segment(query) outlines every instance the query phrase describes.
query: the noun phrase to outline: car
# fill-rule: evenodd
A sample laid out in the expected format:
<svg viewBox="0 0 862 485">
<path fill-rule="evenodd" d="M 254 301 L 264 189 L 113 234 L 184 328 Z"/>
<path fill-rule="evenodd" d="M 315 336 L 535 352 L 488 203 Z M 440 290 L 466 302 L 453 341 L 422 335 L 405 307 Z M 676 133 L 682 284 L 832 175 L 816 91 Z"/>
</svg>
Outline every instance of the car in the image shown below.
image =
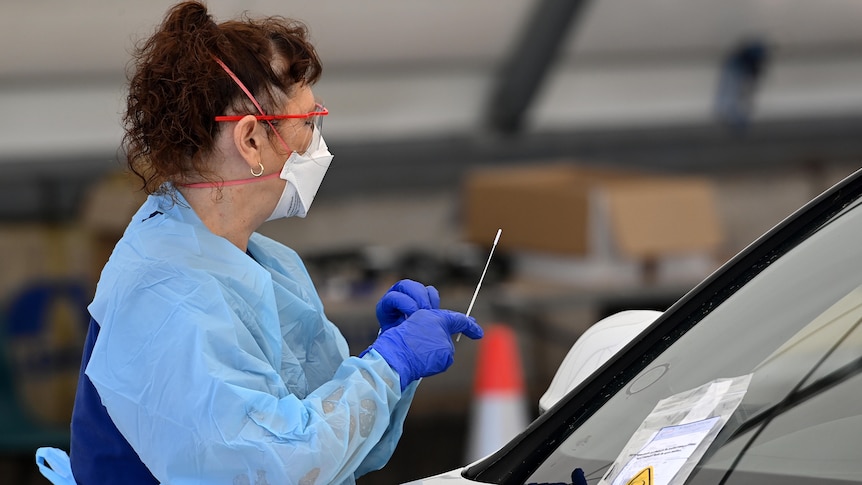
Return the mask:
<svg viewBox="0 0 862 485">
<path fill-rule="evenodd" d="M 658 439 L 656 432 L 677 428 L 688 406 L 657 427 L 653 418 L 663 402 L 729 379 L 745 383 L 733 406 L 709 408 L 714 415 L 725 415 L 706 439 L 692 440 L 699 452 L 684 456 L 685 466 L 674 476 L 652 476 L 640 483 L 734 484 L 862 484 L 862 293 L 862 170 L 855 172 L 802 207 L 728 261 L 662 313 L 592 373 L 571 384 L 571 391 L 550 404 L 525 430 L 493 454 L 460 469 L 412 482 L 416 485 L 495 483 L 499 484 L 570 483 L 573 470 L 582 469 L 588 484 L 636 483 L 622 474 L 623 465 L 643 456 L 644 446 Z M 660 466 L 663 458 L 657 455 L 639 463 Z"/>
</svg>

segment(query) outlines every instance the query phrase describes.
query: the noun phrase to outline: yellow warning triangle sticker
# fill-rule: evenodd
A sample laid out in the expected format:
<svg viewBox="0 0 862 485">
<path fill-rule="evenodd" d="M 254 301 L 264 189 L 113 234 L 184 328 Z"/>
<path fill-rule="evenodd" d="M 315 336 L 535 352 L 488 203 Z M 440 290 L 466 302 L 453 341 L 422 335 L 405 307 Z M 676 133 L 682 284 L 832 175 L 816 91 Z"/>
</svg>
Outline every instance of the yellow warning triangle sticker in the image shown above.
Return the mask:
<svg viewBox="0 0 862 485">
<path fill-rule="evenodd" d="M 628 480 L 627 485 L 653 485 L 653 479 L 654 471 L 652 466 L 649 466 L 641 471 L 629 481 Z"/>
</svg>

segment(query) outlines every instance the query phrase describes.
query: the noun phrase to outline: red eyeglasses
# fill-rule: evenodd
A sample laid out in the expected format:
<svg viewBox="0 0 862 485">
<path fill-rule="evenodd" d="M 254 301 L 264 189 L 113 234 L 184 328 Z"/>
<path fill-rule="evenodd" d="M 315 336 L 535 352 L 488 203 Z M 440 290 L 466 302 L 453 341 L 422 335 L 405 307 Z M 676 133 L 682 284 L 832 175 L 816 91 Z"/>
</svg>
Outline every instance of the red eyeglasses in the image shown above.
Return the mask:
<svg viewBox="0 0 862 485">
<path fill-rule="evenodd" d="M 330 113 L 321 103 L 316 103 L 314 111 L 302 114 L 267 115 L 256 99 L 250 91 L 227 65 L 215 55 L 214 59 L 219 65 L 233 80 L 241 89 L 251 101 L 260 113 L 259 115 L 253 115 L 257 120 L 266 121 L 270 126 L 279 140 L 289 152 L 292 150 L 273 125 L 272 121 L 283 119 L 311 119 L 319 134 L 322 128 L 322 118 Z M 233 121 L 240 121 L 245 115 L 223 115 L 214 117 L 216 122 Z"/>
<path fill-rule="evenodd" d="M 301 114 L 263 115 L 265 114 L 253 115 L 258 121 L 272 121 L 286 119 L 310 119 L 318 130 L 322 130 L 323 117 L 328 115 L 329 112 L 322 103 L 315 103 L 315 110 L 307 113 Z M 218 122 L 223 122 L 238 121 L 247 115 L 223 115 L 213 118 Z"/>
</svg>

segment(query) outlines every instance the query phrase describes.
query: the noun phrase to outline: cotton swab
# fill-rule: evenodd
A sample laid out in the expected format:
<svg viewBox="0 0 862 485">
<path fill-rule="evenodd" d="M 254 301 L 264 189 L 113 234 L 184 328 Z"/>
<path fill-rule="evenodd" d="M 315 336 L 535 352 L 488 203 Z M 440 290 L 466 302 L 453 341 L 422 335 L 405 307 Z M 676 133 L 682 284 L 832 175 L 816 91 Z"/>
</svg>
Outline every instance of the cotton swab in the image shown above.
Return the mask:
<svg viewBox="0 0 862 485">
<path fill-rule="evenodd" d="M 481 274 L 479 281 L 475 290 L 468 308 L 465 315 L 469 317 L 486 273 L 488 269 L 491 259 L 498 242 L 501 235 L 502 229 L 498 229 L 491 249 L 482 273 Z M 456 338 L 456 342 L 460 341 L 461 334 L 459 333 Z"/>
</svg>

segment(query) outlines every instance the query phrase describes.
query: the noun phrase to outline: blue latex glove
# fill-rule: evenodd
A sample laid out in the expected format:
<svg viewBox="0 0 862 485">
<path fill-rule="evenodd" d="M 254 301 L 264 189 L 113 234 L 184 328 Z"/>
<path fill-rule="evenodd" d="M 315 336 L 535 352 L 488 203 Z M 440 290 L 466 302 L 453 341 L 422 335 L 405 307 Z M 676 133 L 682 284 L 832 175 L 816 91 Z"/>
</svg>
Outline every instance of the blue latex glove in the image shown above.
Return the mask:
<svg viewBox="0 0 862 485">
<path fill-rule="evenodd" d="M 587 485 L 587 483 L 584 472 L 581 468 L 577 468 L 573 470 L 571 477 L 572 483 L 574 485 Z"/>
<path fill-rule="evenodd" d="M 483 335 L 483 331 L 473 318 L 454 311 L 437 309 L 419 309 L 400 324 L 379 335 L 369 348 L 376 350 L 399 375 L 402 391 L 415 380 L 443 372 L 454 362 L 454 345 L 450 336 L 461 333 L 472 339 L 480 339 Z"/>
<path fill-rule="evenodd" d="M 382 333 L 388 329 L 398 325 L 419 309 L 440 309 L 440 298 L 437 289 L 432 286 L 426 286 L 413 280 L 403 279 L 392 286 L 384 296 L 377 302 L 376 313 Z"/>
</svg>

